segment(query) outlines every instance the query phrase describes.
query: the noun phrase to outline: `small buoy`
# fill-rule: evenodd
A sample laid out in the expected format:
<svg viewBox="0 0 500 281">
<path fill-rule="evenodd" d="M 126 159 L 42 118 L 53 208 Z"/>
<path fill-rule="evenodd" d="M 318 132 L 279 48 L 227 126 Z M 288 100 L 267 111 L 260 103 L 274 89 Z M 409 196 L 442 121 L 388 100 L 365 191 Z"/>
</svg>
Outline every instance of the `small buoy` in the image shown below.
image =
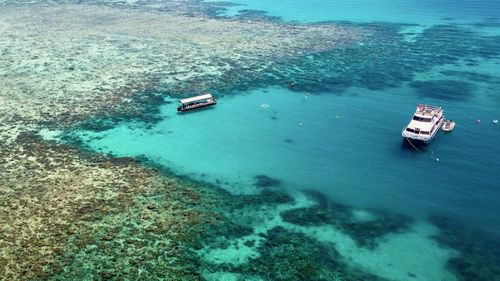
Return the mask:
<svg viewBox="0 0 500 281">
<path fill-rule="evenodd" d="M 301 122 L 299 122 L 298 125 L 301 126 L 304 124 Z"/>
<path fill-rule="evenodd" d="M 270 105 L 268 104 L 263 104 L 262 103 L 261 108 L 269 108 Z"/>
<path fill-rule="evenodd" d="M 435 161 L 438 162 L 440 161 L 439 158 L 436 158 Z"/>
<path fill-rule="evenodd" d="M 478 118 L 476 121 L 477 124 L 480 124 L 481 122 L 480 118 L 479 120 Z"/>
<path fill-rule="evenodd" d="M 498 120 L 496 119 L 492 121 L 494 122 L 492 123 L 497 124 L 498 122 Z"/>
</svg>

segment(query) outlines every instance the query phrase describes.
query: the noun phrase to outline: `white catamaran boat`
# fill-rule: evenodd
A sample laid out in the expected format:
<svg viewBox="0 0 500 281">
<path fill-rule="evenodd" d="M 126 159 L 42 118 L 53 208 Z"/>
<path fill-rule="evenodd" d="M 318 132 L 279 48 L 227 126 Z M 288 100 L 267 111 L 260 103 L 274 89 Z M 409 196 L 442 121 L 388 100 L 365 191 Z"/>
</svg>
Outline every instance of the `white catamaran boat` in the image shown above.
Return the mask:
<svg viewBox="0 0 500 281">
<path fill-rule="evenodd" d="M 402 133 L 402 136 L 409 141 L 415 141 L 420 142 L 426 144 L 430 142 L 437 134 L 437 133 L 442 126 L 445 119 L 442 108 L 440 107 L 429 105 L 423 105 L 419 104 L 413 117 L 409 124 L 405 128 Z"/>
<path fill-rule="evenodd" d="M 179 106 L 177 107 L 177 111 L 182 112 L 186 111 L 205 107 L 209 106 L 214 105 L 217 103 L 216 99 L 210 94 L 206 94 L 198 96 L 197 96 L 185 99 L 183 99 L 179 100 Z"/>
</svg>

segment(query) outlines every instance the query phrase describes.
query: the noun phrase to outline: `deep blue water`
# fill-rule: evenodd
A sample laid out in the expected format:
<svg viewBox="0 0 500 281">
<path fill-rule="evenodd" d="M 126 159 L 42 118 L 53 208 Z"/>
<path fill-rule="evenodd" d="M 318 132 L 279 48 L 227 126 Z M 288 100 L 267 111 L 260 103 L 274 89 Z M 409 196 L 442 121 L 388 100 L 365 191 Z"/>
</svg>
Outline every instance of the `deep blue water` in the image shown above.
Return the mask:
<svg viewBox="0 0 500 281">
<path fill-rule="evenodd" d="M 418 26 L 402 27 L 392 35 L 393 44 L 402 46 L 396 51 L 375 53 L 369 59 L 357 58 L 359 49 L 348 50 L 344 53 L 320 54 L 310 64 L 298 62 L 298 67 L 305 69 L 306 76 L 290 76 L 290 80 L 301 80 L 296 88 L 290 90 L 284 80 L 258 81 L 256 89 L 244 89 L 227 96 L 223 84 L 213 92 L 221 96 L 217 107 L 182 115 L 177 114 L 175 100 L 165 93 L 167 103 L 160 107 L 161 121 L 149 127 L 139 121 L 120 123 L 106 132 L 80 131 L 76 134 L 92 149 L 120 156 L 143 156 L 180 174 L 219 185 L 233 193 L 250 193 L 258 191 L 253 184 L 255 175 L 265 175 L 282 181 L 282 187 L 288 189 L 315 189 L 335 200 L 360 208 L 376 208 L 423 218 L 436 215 L 449 217 L 468 228 L 500 243 L 500 172 L 499 126 L 492 121 L 500 118 L 500 19 L 500 5 L 494 1 L 256 1 L 234 0 L 239 6 L 230 7 L 223 15 L 236 16 L 241 9 L 261 10 L 287 21 L 313 22 L 324 21 L 352 21 L 358 24 L 377 21 L 392 23 L 412 23 Z M 416 150 L 402 142 L 401 131 L 408 121 L 419 102 L 443 106 L 446 116 L 458 122 L 455 130 L 448 134 L 441 133 L 429 146 Z M 328 59 L 342 62 L 342 69 L 325 69 L 322 74 L 335 78 L 319 82 L 322 76 L 315 66 L 322 69 Z M 392 50 L 380 43 L 370 50 Z M 433 29 L 436 25 L 447 26 Z M 406 37 L 398 37 L 402 32 Z"/>
</svg>

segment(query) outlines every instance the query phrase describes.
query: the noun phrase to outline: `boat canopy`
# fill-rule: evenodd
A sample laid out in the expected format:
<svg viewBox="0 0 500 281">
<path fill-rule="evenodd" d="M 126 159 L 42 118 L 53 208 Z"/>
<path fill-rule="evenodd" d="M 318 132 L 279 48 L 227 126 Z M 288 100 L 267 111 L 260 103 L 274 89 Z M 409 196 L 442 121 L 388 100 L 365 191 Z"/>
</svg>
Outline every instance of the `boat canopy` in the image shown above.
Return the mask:
<svg viewBox="0 0 500 281">
<path fill-rule="evenodd" d="M 179 101 L 181 104 L 185 104 L 194 102 L 198 101 L 205 100 L 213 98 L 211 94 L 206 94 L 202 95 L 189 98 L 179 100 Z"/>
</svg>

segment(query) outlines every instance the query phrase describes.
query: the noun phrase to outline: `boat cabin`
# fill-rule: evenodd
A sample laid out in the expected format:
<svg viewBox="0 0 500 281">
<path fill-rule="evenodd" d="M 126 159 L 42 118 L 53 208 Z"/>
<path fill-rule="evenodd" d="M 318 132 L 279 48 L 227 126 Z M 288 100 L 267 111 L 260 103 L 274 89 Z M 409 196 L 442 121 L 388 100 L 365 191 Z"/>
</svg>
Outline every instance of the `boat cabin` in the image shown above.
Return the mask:
<svg viewBox="0 0 500 281">
<path fill-rule="evenodd" d="M 419 104 L 416 109 L 415 113 L 407 126 L 403 129 L 402 136 L 407 140 L 412 140 L 419 141 L 425 143 L 429 143 L 436 135 L 439 128 L 441 128 L 444 121 L 444 116 L 442 108 L 437 106 L 427 105 L 423 105 Z"/>
<path fill-rule="evenodd" d="M 217 103 L 214 97 L 210 94 L 205 94 L 203 95 L 197 96 L 189 98 L 179 100 L 179 104 L 177 108 L 177 112 L 182 112 L 194 109 L 202 108 L 208 106 L 214 105 Z"/>
</svg>

